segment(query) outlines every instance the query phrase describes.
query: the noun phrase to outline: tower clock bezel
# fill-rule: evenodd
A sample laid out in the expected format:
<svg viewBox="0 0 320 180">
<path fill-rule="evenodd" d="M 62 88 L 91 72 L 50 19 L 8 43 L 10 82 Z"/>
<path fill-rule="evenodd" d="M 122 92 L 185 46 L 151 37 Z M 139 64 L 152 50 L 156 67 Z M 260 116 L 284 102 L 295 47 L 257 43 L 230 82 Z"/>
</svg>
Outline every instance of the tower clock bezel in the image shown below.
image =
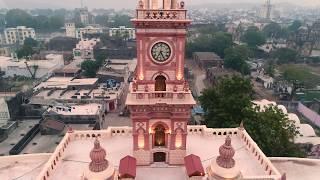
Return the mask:
<svg viewBox="0 0 320 180">
<path fill-rule="evenodd" d="M 158 65 L 163 65 L 167 64 L 172 61 L 172 60 L 174 56 L 174 48 L 172 44 L 172 43 L 169 42 L 165 40 L 157 40 L 151 43 L 150 44 L 150 45 L 148 49 L 149 52 L 148 53 L 149 58 L 153 61 L 152 62 Z M 159 43 L 163 43 L 167 45 L 168 45 L 168 48 L 169 46 L 171 52 L 170 57 L 166 60 L 162 62 L 159 61 L 154 58 L 153 59 L 152 51 L 153 47 L 157 44 Z"/>
</svg>

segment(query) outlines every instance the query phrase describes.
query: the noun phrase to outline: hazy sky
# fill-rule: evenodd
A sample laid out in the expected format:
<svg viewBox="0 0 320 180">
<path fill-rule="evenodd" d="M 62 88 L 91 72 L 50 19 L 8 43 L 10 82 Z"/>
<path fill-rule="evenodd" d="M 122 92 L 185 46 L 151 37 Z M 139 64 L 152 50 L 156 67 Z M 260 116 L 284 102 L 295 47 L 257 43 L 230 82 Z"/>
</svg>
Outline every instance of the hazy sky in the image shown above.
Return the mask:
<svg viewBox="0 0 320 180">
<path fill-rule="evenodd" d="M 80 7 L 81 0 L 0 0 L 0 8 L 60 8 L 62 7 L 67 8 L 71 8 Z M 138 0 L 83 0 L 85 5 L 91 8 L 114 8 L 118 9 L 123 8 L 128 8 L 132 9 L 135 8 Z M 185 0 L 186 3 L 191 5 L 192 4 L 216 3 L 228 3 L 237 2 L 235 3 L 244 2 L 250 2 L 259 3 L 259 1 L 262 3 L 266 1 L 264 0 Z M 320 6 L 320 0 L 270 0 L 275 3 L 280 2 L 289 2 L 306 6 Z"/>
</svg>

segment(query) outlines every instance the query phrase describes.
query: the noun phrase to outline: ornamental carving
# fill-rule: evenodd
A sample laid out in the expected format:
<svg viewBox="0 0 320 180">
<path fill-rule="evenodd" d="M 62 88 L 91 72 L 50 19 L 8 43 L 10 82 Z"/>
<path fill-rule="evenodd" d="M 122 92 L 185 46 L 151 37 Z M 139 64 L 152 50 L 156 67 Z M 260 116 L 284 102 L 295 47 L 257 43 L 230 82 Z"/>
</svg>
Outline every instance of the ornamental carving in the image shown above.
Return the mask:
<svg viewBox="0 0 320 180">
<path fill-rule="evenodd" d="M 138 19 L 142 19 L 159 20 L 182 20 L 186 19 L 186 11 L 180 10 L 138 10 Z M 182 7 L 181 9 L 183 9 Z"/>
</svg>

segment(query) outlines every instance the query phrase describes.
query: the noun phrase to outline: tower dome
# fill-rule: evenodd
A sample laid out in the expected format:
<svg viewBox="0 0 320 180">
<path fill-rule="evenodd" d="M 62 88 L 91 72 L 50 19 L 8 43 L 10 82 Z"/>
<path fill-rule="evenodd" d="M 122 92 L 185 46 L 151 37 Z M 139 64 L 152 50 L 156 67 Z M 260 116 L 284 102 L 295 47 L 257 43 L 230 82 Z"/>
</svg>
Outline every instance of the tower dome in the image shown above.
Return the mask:
<svg viewBox="0 0 320 180">
<path fill-rule="evenodd" d="M 112 179 L 115 175 L 115 171 L 114 167 L 111 163 L 110 164 L 106 158 L 106 151 L 105 149 L 101 147 L 100 142 L 97 137 L 94 142 L 94 146 L 92 150 L 90 152 L 90 157 L 91 161 L 89 165 L 85 170 L 83 175 L 82 180 L 99 180 Z"/>
<path fill-rule="evenodd" d="M 225 144 L 220 147 L 219 150 L 219 154 L 220 154 L 216 160 L 217 164 L 221 167 L 229 169 L 229 168 L 233 168 L 235 165 L 235 160 L 233 158 L 235 154 L 235 151 L 231 144 L 231 140 L 230 136 L 228 136 L 225 141 Z"/>
<path fill-rule="evenodd" d="M 105 170 L 108 166 L 108 161 L 104 158 L 106 157 L 106 153 L 105 149 L 103 149 L 100 145 L 100 143 L 98 139 L 96 139 L 94 143 L 94 148 L 91 150 L 90 155 L 91 161 L 89 165 L 89 169 L 93 172 L 100 172 Z"/>
<path fill-rule="evenodd" d="M 235 154 L 235 150 L 232 146 L 232 140 L 230 136 L 226 136 L 225 142 L 219 149 L 219 155 L 216 159 L 212 161 L 210 166 L 207 168 L 208 178 L 210 180 L 222 180 L 226 179 L 233 180 L 238 180 L 242 178 L 241 172 L 240 171 L 236 164 L 235 160 L 233 158 Z"/>
</svg>

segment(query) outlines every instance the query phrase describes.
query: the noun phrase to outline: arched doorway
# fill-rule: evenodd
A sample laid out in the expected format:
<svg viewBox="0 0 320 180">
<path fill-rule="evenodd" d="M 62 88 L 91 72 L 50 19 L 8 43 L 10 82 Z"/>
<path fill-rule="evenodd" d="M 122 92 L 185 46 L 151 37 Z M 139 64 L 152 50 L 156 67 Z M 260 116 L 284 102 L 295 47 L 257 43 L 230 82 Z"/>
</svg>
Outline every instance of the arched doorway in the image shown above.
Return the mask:
<svg viewBox="0 0 320 180">
<path fill-rule="evenodd" d="M 166 91 L 166 78 L 164 76 L 160 75 L 156 77 L 155 80 L 155 91 Z"/>
<path fill-rule="evenodd" d="M 154 142 L 154 146 L 165 146 L 166 142 L 165 141 L 165 129 L 162 125 L 158 125 L 157 127 L 156 125 L 155 131 Z"/>
<path fill-rule="evenodd" d="M 166 153 L 162 152 L 157 152 L 153 154 L 153 155 L 154 160 L 152 161 L 157 162 L 165 162 L 166 160 Z"/>
</svg>

